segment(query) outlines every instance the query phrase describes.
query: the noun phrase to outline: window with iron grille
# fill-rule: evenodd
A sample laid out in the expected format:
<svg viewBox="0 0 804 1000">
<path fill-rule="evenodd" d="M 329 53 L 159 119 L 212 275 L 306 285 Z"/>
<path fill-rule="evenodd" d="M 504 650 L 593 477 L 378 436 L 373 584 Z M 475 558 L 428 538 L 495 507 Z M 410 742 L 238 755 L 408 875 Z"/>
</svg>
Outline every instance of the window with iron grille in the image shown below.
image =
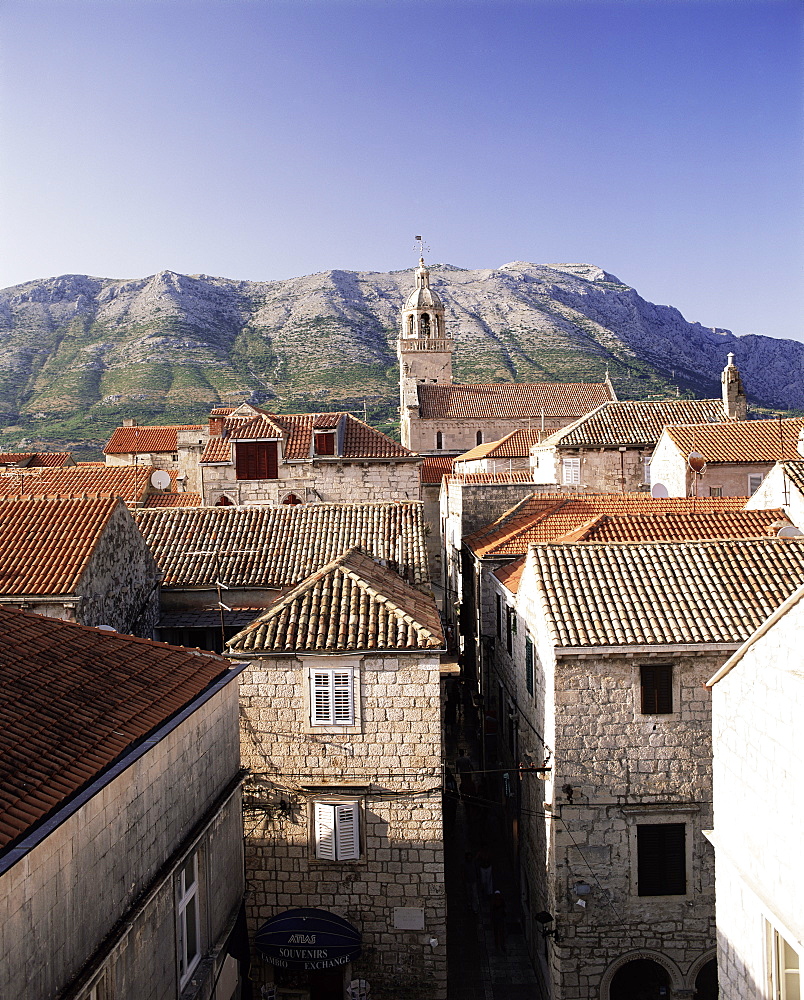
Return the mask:
<svg viewBox="0 0 804 1000">
<path fill-rule="evenodd" d="M 349 726 L 354 725 L 355 717 L 354 692 L 354 672 L 352 668 L 312 669 L 310 673 L 310 690 L 311 721 L 312 725 Z"/>
<path fill-rule="evenodd" d="M 533 644 L 530 638 L 526 636 L 525 643 L 525 679 L 527 692 L 532 695 L 534 691 L 534 665 Z"/>
<path fill-rule="evenodd" d="M 686 828 L 684 823 L 665 823 L 637 825 L 637 879 L 639 896 L 682 895 L 686 894 Z"/>
<path fill-rule="evenodd" d="M 640 666 L 641 694 L 641 713 L 646 714 L 671 714 L 673 710 L 673 669 L 671 664 L 652 664 Z"/>
<path fill-rule="evenodd" d="M 495 597 L 496 625 L 496 632 L 497 638 L 502 638 L 502 602 L 501 595 L 497 594 Z"/>
<path fill-rule="evenodd" d="M 316 859 L 333 861 L 356 860 L 360 858 L 359 805 L 358 801 L 326 802 L 315 801 L 313 805 L 313 831 L 314 851 Z"/>
<path fill-rule="evenodd" d="M 513 651 L 514 617 L 514 610 L 510 607 L 506 607 L 506 647 L 509 654 Z"/>
</svg>

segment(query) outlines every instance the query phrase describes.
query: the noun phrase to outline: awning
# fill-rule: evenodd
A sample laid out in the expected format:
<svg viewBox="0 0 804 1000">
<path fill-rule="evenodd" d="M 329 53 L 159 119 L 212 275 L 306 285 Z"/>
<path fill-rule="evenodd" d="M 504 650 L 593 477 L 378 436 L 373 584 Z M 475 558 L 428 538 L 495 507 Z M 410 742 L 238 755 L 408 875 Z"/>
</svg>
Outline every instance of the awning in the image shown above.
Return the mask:
<svg viewBox="0 0 804 1000">
<path fill-rule="evenodd" d="M 314 908 L 296 908 L 284 912 L 268 920 L 257 932 L 255 942 L 258 949 L 273 965 L 282 968 L 311 971 L 342 966 L 359 957 L 361 950 L 361 934 L 355 927 L 343 918 L 327 911 Z"/>
</svg>

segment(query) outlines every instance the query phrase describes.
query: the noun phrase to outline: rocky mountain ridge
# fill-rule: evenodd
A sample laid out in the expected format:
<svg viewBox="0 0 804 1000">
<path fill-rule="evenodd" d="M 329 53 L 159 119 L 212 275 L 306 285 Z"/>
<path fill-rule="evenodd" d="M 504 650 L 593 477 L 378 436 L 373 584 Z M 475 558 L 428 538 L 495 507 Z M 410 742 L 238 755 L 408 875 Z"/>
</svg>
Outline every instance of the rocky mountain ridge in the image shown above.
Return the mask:
<svg viewBox="0 0 804 1000">
<path fill-rule="evenodd" d="M 390 429 L 396 418 L 398 372 L 395 350 L 399 311 L 414 282 L 411 269 L 386 273 L 335 270 L 281 281 L 258 282 L 165 272 L 132 281 L 69 275 L 30 282 L 0 291 L 0 436 L 7 447 L 22 440 L 50 444 L 101 444 L 125 415 L 153 423 L 203 419 L 210 404 L 252 400 L 277 410 L 363 409 L 376 424 Z M 431 265 L 431 283 L 445 301 L 447 332 L 456 339 L 455 381 L 560 381 L 601 379 L 608 370 L 620 398 L 719 394 L 719 374 L 732 351 L 752 401 L 767 408 L 804 409 L 804 344 L 754 335 L 742 337 L 689 322 L 674 307 L 652 304 L 615 276 L 593 265 L 514 262 L 495 269 L 468 270 L 449 265 Z"/>
</svg>

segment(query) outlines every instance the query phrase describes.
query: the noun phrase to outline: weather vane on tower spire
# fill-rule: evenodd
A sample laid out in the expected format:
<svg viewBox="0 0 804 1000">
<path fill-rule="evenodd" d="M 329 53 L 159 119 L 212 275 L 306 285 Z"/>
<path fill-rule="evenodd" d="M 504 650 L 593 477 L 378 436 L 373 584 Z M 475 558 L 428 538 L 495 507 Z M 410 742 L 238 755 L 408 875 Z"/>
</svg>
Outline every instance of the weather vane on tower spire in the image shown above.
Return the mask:
<svg viewBox="0 0 804 1000">
<path fill-rule="evenodd" d="M 420 254 L 420 258 L 423 262 L 425 252 L 430 252 L 431 248 L 424 241 L 422 235 L 417 235 L 413 238 L 418 242 L 418 249 Z"/>
</svg>

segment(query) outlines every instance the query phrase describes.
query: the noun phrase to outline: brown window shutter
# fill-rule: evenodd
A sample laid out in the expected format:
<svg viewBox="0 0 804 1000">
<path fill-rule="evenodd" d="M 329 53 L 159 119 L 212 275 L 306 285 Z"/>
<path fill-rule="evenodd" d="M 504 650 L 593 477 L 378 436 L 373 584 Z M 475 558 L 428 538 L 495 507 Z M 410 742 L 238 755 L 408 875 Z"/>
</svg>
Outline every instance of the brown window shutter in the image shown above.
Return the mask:
<svg viewBox="0 0 804 1000">
<path fill-rule="evenodd" d="M 638 876 L 638 895 L 643 896 L 666 895 L 682 895 L 686 893 L 686 868 L 685 823 L 677 824 L 649 824 L 637 826 Z"/>
<path fill-rule="evenodd" d="M 669 714 L 673 712 L 672 686 L 672 665 L 662 664 L 658 665 L 642 665 L 640 669 L 641 679 L 641 710 L 643 714 Z"/>
</svg>

